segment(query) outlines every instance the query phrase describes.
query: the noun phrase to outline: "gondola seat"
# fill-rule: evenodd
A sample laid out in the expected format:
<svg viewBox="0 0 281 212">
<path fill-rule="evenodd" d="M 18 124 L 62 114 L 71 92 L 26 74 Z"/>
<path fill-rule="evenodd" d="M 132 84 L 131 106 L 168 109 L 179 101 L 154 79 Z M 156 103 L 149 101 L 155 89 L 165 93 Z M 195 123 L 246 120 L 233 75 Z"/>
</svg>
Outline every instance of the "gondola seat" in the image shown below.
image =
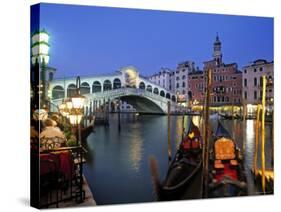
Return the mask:
<svg viewBox="0 0 281 212">
<path fill-rule="evenodd" d="M 216 141 L 215 146 L 215 159 L 218 160 L 231 160 L 235 159 L 235 147 L 233 141 L 229 139 L 223 137 Z"/>
<path fill-rule="evenodd" d="M 238 166 L 238 161 L 236 160 L 230 160 L 231 167 L 232 166 Z"/>
<path fill-rule="evenodd" d="M 224 169 L 224 165 L 221 160 L 215 160 L 214 165 L 215 169 Z"/>
</svg>

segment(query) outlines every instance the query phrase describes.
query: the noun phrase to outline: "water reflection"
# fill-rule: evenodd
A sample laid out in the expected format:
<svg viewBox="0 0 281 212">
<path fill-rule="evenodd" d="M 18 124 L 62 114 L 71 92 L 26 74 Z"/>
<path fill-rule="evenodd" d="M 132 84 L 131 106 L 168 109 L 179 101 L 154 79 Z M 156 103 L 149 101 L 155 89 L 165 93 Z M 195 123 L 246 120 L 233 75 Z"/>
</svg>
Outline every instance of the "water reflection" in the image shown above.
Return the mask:
<svg viewBox="0 0 281 212">
<path fill-rule="evenodd" d="M 166 174 L 168 167 L 168 153 L 167 116 L 143 115 L 136 116 L 131 114 L 127 115 L 123 114 L 121 121 L 121 132 L 118 131 L 118 124 L 117 113 L 110 115 L 110 125 L 108 128 L 100 126 L 95 128 L 95 132 L 89 136 L 87 142 L 88 156 L 84 171 L 87 180 L 98 204 L 132 203 L 135 202 L 150 202 L 155 200 L 151 179 L 149 163 L 149 157 L 153 155 L 158 162 L 159 172 L 159 177 L 163 180 Z M 253 160 L 255 137 L 255 121 L 249 119 L 244 126 L 243 122 L 238 120 L 221 120 L 222 123 L 229 132 L 233 133 L 238 146 L 242 148 L 245 141 L 245 161 L 248 172 L 253 164 Z M 173 157 L 182 138 L 183 126 L 183 116 L 171 116 L 171 133 L 172 155 Z M 271 161 L 272 153 L 272 141 L 271 124 L 266 124 L 266 168 L 272 167 Z M 187 132 L 188 126 L 191 117 L 195 125 L 202 124 L 202 119 L 198 116 L 184 117 L 184 127 Z M 214 132 L 217 126 L 217 115 L 212 115 L 210 121 L 211 125 L 210 128 Z M 257 160 L 260 161 L 260 156 Z M 258 162 L 259 167 L 261 162 Z"/>
<path fill-rule="evenodd" d="M 129 157 L 131 168 L 137 173 L 139 172 L 140 166 L 140 162 L 142 159 L 143 152 L 142 154 L 143 148 L 143 137 L 142 139 L 139 129 L 138 131 L 139 127 L 138 125 L 141 123 L 137 123 L 130 133 L 130 137 L 129 139 L 131 140 L 129 149 L 130 149 Z"/>
</svg>

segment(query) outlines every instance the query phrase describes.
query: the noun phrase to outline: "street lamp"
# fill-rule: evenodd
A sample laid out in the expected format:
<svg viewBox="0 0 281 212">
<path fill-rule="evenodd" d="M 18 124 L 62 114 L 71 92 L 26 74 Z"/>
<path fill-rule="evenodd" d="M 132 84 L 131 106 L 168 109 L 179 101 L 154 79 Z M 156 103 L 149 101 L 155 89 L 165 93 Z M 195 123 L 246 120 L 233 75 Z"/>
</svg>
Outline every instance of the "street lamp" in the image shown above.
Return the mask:
<svg viewBox="0 0 281 212">
<path fill-rule="evenodd" d="M 82 109 L 84 105 L 85 97 L 80 94 L 80 86 L 81 80 L 80 82 L 80 77 L 78 76 L 76 80 L 76 94 L 71 98 L 74 110 L 75 109 Z"/>
<path fill-rule="evenodd" d="M 75 126 L 80 125 L 80 123 L 82 119 L 83 115 L 81 111 L 76 111 L 74 108 L 69 114 L 69 119 L 71 124 Z"/>
<path fill-rule="evenodd" d="M 31 41 L 31 62 L 34 68 L 35 67 L 39 66 L 40 78 L 39 94 L 41 97 L 41 102 L 40 100 L 41 108 L 48 108 L 47 103 L 49 97 L 48 96 L 48 84 L 46 81 L 46 67 L 49 62 L 49 57 L 50 59 L 49 52 L 50 47 L 49 42 L 49 35 L 45 29 L 41 30 L 39 30 L 32 34 Z"/>
<path fill-rule="evenodd" d="M 73 108 L 73 104 L 71 100 L 72 99 L 68 99 L 65 101 L 66 107 L 66 109 L 71 110 Z"/>
<path fill-rule="evenodd" d="M 31 42 L 32 42 L 31 49 L 32 56 L 31 60 L 33 65 L 34 65 L 37 63 L 41 64 L 43 63 L 48 64 L 49 62 L 49 47 L 50 49 L 49 40 L 49 34 L 43 29 L 44 30 L 37 31 L 32 35 Z"/>
</svg>

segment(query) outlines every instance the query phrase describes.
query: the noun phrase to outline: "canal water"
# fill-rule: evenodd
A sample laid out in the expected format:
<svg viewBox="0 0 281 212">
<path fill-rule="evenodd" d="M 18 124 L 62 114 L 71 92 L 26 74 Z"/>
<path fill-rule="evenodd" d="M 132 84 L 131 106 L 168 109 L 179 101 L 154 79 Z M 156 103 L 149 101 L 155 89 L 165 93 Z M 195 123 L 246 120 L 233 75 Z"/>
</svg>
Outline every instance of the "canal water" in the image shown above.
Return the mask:
<svg viewBox="0 0 281 212">
<path fill-rule="evenodd" d="M 110 127 L 98 126 L 95 127 L 95 132 L 88 137 L 85 147 L 88 150 L 84 172 L 91 190 L 98 205 L 109 204 L 132 203 L 157 201 L 153 189 L 149 164 L 150 157 L 154 157 L 157 160 L 160 180 L 164 179 L 168 167 L 167 116 L 149 115 L 121 114 L 121 132 L 118 131 L 118 118 L 117 114 L 110 114 Z M 221 120 L 222 124 L 232 133 L 240 149 L 243 149 L 243 137 L 246 142 L 245 149 L 245 161 L 248 173 L 253 164 L 253 156 L 255 140 L 255 120 L 249 120 L 244 124 L 238 120 Z M 183 127 L 187 130 L 191 117 L 185 116 L 184 121 L 182 116 L 171 116 L 171 132 L 172 154 L 174 155 L 182 137 Z M 266 124 L 266 166 L 271 168 L 272 148 L 272 124 Z M 211 116 L 211 127 L 214 132 L 216 130 L 218 116 Z M 199 117 L 193 116 L 194 123 L 198 125 L 202 122 Z M 249 188 L 250 194 L 255 194 L 253 184 L 249 182 Z M 249 173 L 249 180 L 252 180 Z"/>
</svg>

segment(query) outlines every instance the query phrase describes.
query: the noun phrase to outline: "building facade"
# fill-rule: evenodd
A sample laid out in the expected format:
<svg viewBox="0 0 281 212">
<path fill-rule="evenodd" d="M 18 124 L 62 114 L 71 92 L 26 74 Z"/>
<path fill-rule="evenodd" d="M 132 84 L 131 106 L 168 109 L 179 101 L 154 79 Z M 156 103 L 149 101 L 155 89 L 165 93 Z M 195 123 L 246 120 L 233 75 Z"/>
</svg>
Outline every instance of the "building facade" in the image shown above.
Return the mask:
<svg viewBox="0 0 281 212">
<path fill-rule="evenodd" d="M 203 71 L 199 70 L 189 73 L 188 78 L 188 95 L 189 101 L 191 105 L 202 105 L 204 104 L 205 90 L 205 74 Z"/>
<path fill-rule="evenodd" d="M 167 68 L 161 68 L 161 70 L 157 73 L 149 77 L 148 80 L 172 92 L 176 94 L 178 103 L 179 102 L 187 102 L 188 98 L 188 93 L 189 89 L 188 84 L 188 78 L 189 74 L 194 72 L 196 71 L 195 67 L 195 63 L 192 61 L 184 61 L 186 62 L 179 63 L 175 71 L 172 70 Z"/>
<path fill-rule="evenodd" d="M 179 99 L 183 99 L 183 101 L 187 101 L 188 99 L 188 74 L 195 71 L 195 67 L 194 64 L 196 64 L 192 61 L 184 61 L 186 62 L 179 63 L 176 69 L 174 76 L 174 82 L 175 86 L 174 91 Z"/>
<path fill-rule="evenodd" d="M 225 64 L 223 61 L 221 47 L 221 43 L 219 39 L 218 34 L 214 43 L 213 52 L 213 59 L 209 61 L 204 62 L 203 70 L 205 73 L 209 70 L 211 70 L 211 100 L 210 102 L 212 106 L 233 105 L 241 106 L 242 102 L 242 72 L 239 71 L 236 63 Z"/>
<path fill-rule="evenodd" d="M 159 72 L 155 74 L 154 74 L 148 78 L 148 80 L 166 89 L 167 90 L 173 91 L 174 89 L 174 85 L 173 81 L 174 72 L 168 68 L 161 68 Z"/>
<path fill-rule="evenodd" d="M 268 104 L 273 104 L 273 99 L 274 95 L 273 88 L 274 66 L 274 62 L 272 61 L 268 61 L 263 59 L 259 59 L 257 60 L 256 60 L 252 63 L 243 67 L 243 95 L 244 103 L 248 105 L 254 105 L 261 104 L 262 92 L 262 76 L 266 76 L 267 80 L 266 95 L 266 100 Z"/>
</svg>

